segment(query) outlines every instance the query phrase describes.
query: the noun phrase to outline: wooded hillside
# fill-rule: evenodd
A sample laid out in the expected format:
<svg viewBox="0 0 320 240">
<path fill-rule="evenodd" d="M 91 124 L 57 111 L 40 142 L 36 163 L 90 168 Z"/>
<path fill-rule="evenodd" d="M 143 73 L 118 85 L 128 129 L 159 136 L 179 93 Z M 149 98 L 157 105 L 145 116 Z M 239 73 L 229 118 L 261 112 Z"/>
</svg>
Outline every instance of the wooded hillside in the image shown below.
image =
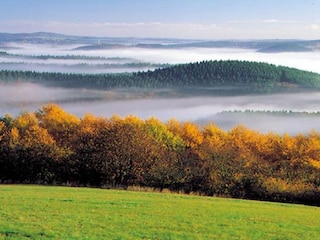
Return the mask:
<svg viewBox="0 0 320 240">
<path fill-rule="evenodd" d="M 90 74 L 44 73 L 29 71 L 14 71 L 4 70 L 0 71 L 0 81 L 30 81 L 51 84 L 58 86 L 78 87 L 99 88 L 117 88 L 128 87 L 151 88 L 173 88 L 196 87 L 210 87 L 229 86 L 236 87 L 239 91 L 269 93 L 267 92 L 279 91 L 294 87 L 315 88 L 320 88 L 320 75 L 315 73 L 300 70 L 281 66 L 277 66 L 265 63 L 250 62 L 244 61 L 233 61 L 207 61 L 178 65 L 157 69 L 153 71 L 118 74 Z"/>
</svg>

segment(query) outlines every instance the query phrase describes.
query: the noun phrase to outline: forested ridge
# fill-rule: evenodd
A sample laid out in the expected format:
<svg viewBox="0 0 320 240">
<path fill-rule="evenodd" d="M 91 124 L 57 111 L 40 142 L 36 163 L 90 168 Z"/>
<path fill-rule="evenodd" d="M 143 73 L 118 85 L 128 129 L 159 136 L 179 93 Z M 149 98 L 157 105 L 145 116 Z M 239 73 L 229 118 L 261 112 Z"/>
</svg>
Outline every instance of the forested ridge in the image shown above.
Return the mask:
<svg viewBox="0 0 320 240">
<path fill-rule="evenodd" d="M 267 93 L 267 92 L 280 91 L 287 88 L 297 87 L 320 88 L 320 75 L 316 73 L 310 72 L 282 66 L 276 66 L 271 64 L 254 62 L 228 60 L 230 61 L 207 61 L 185 64 L 181 64 L 157 69 L 153 71 L 116 74 L 84 74 L 40 72 L 28 71 L 16 71 L 4 70 L 0 71 L 0 81 L 30 81 L 53 84 L 59 86 L 102 88 L 138 87 L 145 88 L 205 87 L 228 86 L 232 86 L 245 91 Z"/>
<path fill-rule="evenodd" d="M 224 131 L 212 123 L 201 127 L 191 122 L 182 122 L 172 119 L 164 123 L 155 118 L 143 120 L 134 116 L 102 118 L 88 114 L 80 118 L 66 112 L 55 104 L 49 104 L 34 112 L 24 112 L 16 117 L 4 116 L 0 119 L 0 183 L 19 183 L 64 184 L 77 186 L 124 187 L 135 185 L 160 189 L 168 188 L 174 191 L 193 192 L 205 195 L 216 195 L 240 198 L 290 202 L 319 205 L 320 193 L 320 134 L 314 131 L 309 133 L 292 136 L 273 133 L 263 134 L 240 125 L 228 131 Z"/>
</svg>

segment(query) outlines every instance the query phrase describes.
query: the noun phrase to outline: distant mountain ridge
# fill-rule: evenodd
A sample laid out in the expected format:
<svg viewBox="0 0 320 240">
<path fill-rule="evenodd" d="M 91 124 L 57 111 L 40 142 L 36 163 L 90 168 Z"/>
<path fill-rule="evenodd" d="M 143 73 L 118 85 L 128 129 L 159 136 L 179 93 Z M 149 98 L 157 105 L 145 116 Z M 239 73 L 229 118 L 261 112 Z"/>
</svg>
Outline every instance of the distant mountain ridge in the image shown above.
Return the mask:
<svg viewBox="0 0 320 240">
<path fill-rule="evenodd" d="M 159 49 L 178 48 L 189 48 L 193 47 L 204 48 L 238 48 L 255 50 L 259 52 L 271 53 L 284 52 L 301 52 L 320 51 L 320 40 L 292 40 L 288 39 L 260 40 L 203 40 L 177 39 L 172 39 L 166 38 L 162 39 L 152 38 L 126 38 L 102 37 L 80 36 L 76 36 L 53 33 L 45 32 L 37 32 L 35 33 L 0 33 L 0 47 L 12 42 L 19 43 L 46 44 L 79 44 L 84 45 L 75 50 L 97 50 L 115 48 L 128 48 L 132 47 L 139 48 L 155 48 Z"/>
</svg>

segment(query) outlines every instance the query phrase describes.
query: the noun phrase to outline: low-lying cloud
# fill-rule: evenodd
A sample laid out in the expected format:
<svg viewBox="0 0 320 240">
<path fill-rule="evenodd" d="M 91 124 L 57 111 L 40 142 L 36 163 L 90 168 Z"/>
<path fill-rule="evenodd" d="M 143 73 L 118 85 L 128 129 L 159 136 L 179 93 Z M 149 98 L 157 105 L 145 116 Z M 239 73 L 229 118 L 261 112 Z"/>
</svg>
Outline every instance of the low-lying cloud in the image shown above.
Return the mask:
<svg viewBox="0 0 320 240">
<path fill-rule="evenodd" d="M 74 89 L 52 88 L 42 86 L 30 83 L 21 83 L 17 84 L 0 84 L 0 117 L 8 113 L 15 115 L 24 110 L 35 111 L 41 108 L 43 104 L 53 103 L 57 103 L 67 111 L 81 117 L 88 112 L 98 116 L 110 117 L 115 114 L 122 116 L 126 116 L 132 114 L 144 119 L 152 117 L 156 117 L 163 121 L 173 118 L 183 121 L 192 121 L 201 123 L 212 122 L 227 130 L 239 124 L 264 132 L 272 131 L 281 133 L 286 132 L 292 134 L 296 134 L 302 132 L 307 132 L 313 129 L 320 131 L 320 121 L 319 117 L 309 116 L 275 116 L 271 114 L 245 115 L 220 114 L 224 111 L 243 111 L 247 110 L 268 111 L 318 112 L 320 104 L 320 93 L 316 92 L 312 93 L 298 93 L 284 94 L 239 96 L 223 97 L 225 96 L 171 97 L 167 98 L 159 97 L 149 98 L 143 97 L 142 90 L 135 89 L 134 91 L 127 90 L 123 91 L 113 90 L 103 91 L 83 89 Z"/>
<path fill-rule="evenodd" d="M 247 49 L 213 48 L 194 48 L 172 49 L 158 49 L 136 48 L 127 48 L 107 49 L 87 51 L 85 50 L 73 50 L 76 45 L 68 45 L 51 47 L 47 45 L 33 45 L 27 44 L 25 45 L 17 44 L 12 46 L 17 48 L 6 51 L 12 54 L 23 55 L 47 55 L 58 56 L 73 55 L 93 57 L 98 56 L 106 58 L 127 58 L 134 62 L 145 62 L 157 64 L 159 63 L 164 64 L 168 63 L 173 64 L 186 63 L 207 60 L 241 60 L 263 62 L 297 68 L 300 69 L 320 73 L 320 56 L 319 52 L 305 52 L 283 53 L 262 53 Z M 57 71 L 61 69 L 61 65 L 69 66 L 78 63 L 94 65 L 102 62 L 107 63 L 111 61 L 105 60 L 98 61 L 96 60 L 71 60 L 61 59 L 39 60 L 32 59 L 29 63 L 45 65 L 53 71 Z M 0 59 L 4 63 L 12 63 L 10 68 L 14 70 L 14 61 L 24 60 L 17 58 L 14 59 L 3 56 Z M 30 70 L 37 70 L 37 67 L 31 65 L 27 68 Z M 107 72 L 102 69 L 100 72 Z M 82 72 L 86 72 L 84 68 Z M 120 72 L 118 67 L 118 72 Z"/>
</svg>

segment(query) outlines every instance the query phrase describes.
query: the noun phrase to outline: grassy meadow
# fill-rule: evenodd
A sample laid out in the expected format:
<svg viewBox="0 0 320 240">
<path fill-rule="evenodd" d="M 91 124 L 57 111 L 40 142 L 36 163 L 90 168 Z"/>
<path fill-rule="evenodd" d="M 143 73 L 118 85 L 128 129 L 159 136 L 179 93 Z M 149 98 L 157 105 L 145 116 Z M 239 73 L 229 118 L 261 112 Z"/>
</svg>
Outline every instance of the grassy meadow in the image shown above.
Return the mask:
<svg viewBox="0 0 320 240">
<path fill-rule="evenodd" d="M 320 208 L 300 205 L 208 197 L 174 194 L 101 189 L 21 185 L 0 185 L 0 239 L 320 239 Z"/>
</svg>

